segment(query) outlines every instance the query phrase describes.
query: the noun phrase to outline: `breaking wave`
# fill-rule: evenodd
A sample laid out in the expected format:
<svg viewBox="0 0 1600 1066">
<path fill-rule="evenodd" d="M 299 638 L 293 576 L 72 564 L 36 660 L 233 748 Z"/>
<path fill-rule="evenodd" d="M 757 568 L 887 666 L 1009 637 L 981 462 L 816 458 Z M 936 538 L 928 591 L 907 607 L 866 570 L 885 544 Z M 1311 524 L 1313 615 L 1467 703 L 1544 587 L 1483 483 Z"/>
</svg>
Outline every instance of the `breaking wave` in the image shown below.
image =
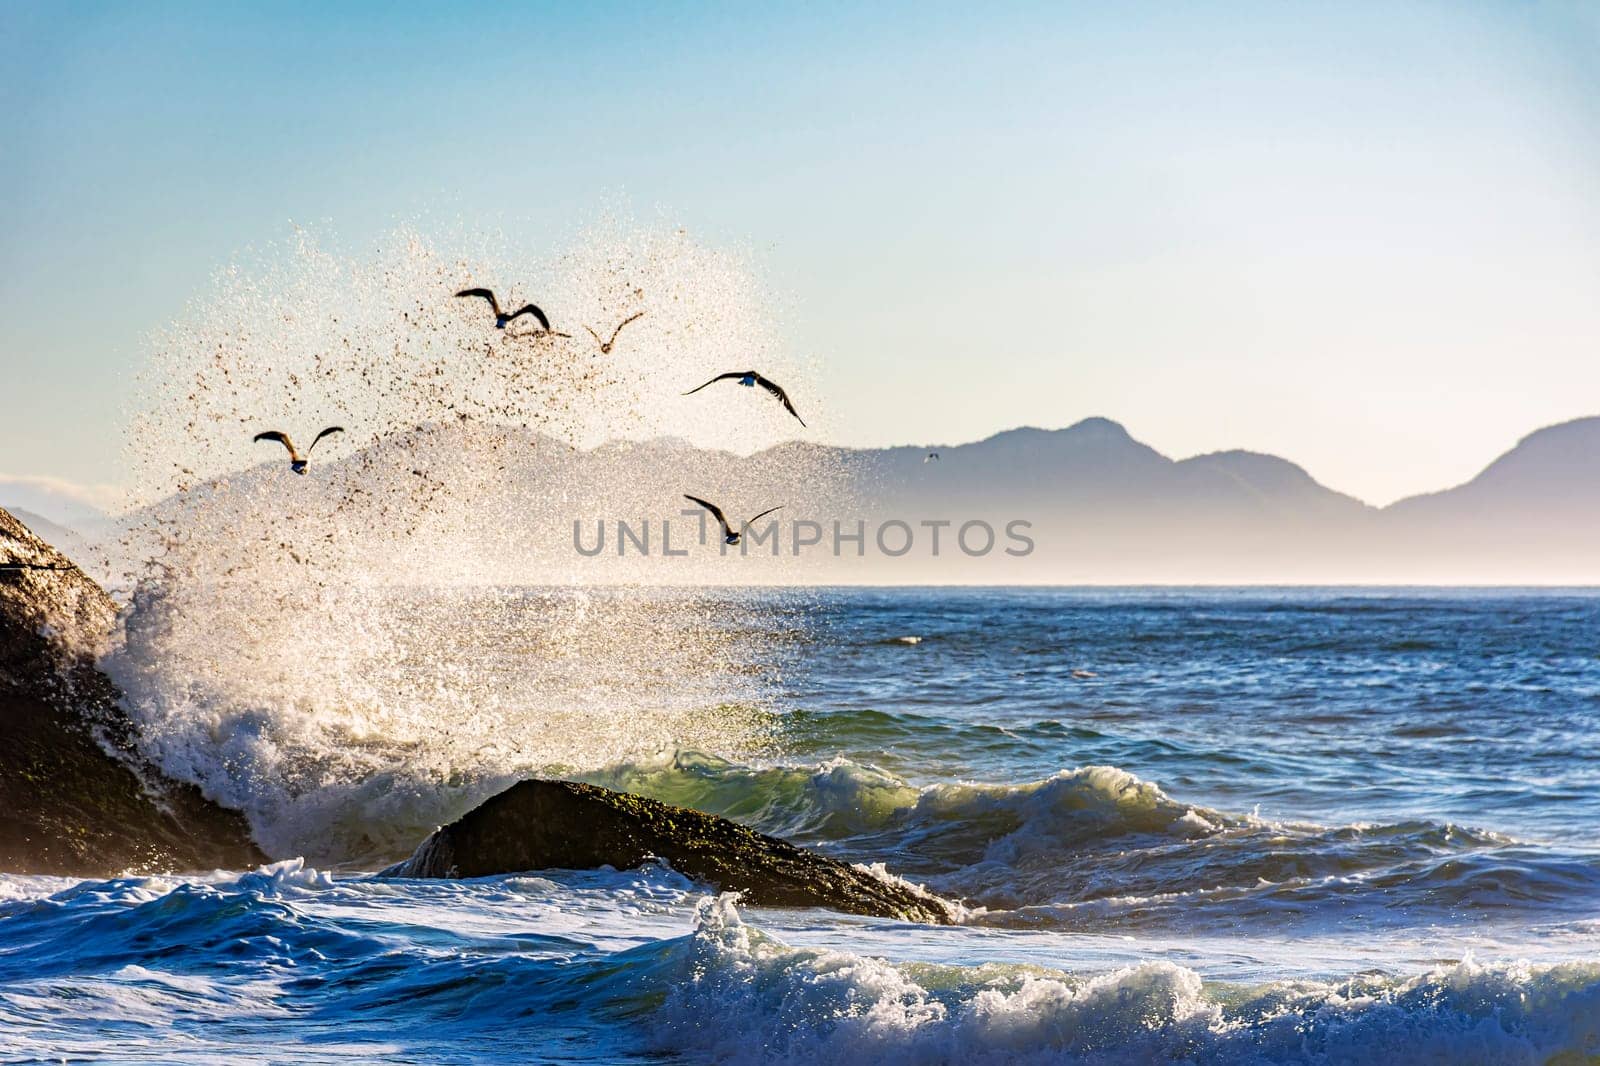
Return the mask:
<svg viewBox="0 0 1600 1066">
<path fill-rule="evenodd" d="M 322 1062 L 404 1058 L 523 1062 L 531 1049 L 576 1049 L 586 1058 L 767 1063 L 1013 1064 L 1048 1063 L 1324 1064 L 1471 1063 L 1480 1066 L 1587 1062 L 1600 1051 L 1600 964 L 1455 961 L 1418 973 L 1248 983 L 1210 979 L 1170 960 L 1085 968 L 996 961 L 975 965 L 895 961 L 871 953 L 905 943 L 907 926 L 874 922 L 854 927 L 850 948 L 798 946 L 744 920 L 732 896 L 707 898 L 666 870 L 565 872 L 464 882 L 344 880 L 290 860 L 251 872 L 191 880 L 157 878 L 61 885 L 42 879 L 0 879 L 16 891 L 0 898 L 0 1021 L 12 1053 L 46 1059 L 102 1055 L 110 1038 L 121 1055 L 175 1061 L 283 1056 L 285 1025 L 291 1025 L 293 1058 Z"/>
<path fill-rule="evenodd" d="M 839 472 L 814 449 L 772 451 L 795 427 L 779 406 L 682 399 L 684 388 L 756 356 L 800 397 L 808 393 L 808 366 L 778 342 L 771 298 L 742 256 L 700 246 L 682 231 L 603 222 L 550 256 L 480 249 L 445 251 L 416 232 L 397 232 L 363 255 L 332 252 L 306 234 L 220 274 L 213 292 L 153 340 L 128 440 L 129 465 L 142 502 L 121 533 L 123 629 L 104 665 L 125 692 L 146 753 L 168 773 L 245 812 L 267 853 L 354 864 L 384 861 L 516 776 L 554 768 L 593 768 L 686 745 L 736 758 L 763 748 L 769 719 L 763 710 L 787 635 L 782 598 L 670 590 L 663 585 L 795 580 L 786 560 L 696 551 L 683 558 L 582 557 L 571 548 L 575 520 L 677 513 L 691 490 L 743 507 L 771 492 L 796 507 L 837 486 Z M 506 299 L 537 299 L 555 329 L 495 328 L 481 301 L 453 298 L 466 285 L 490 285 Z M 291 472 L 279 445 L 251 441 L 259 430 L 283 429 L 304 448 L 323 425 L 347 427 L 320 444 L 303 476 Z M 587 331 L 637 315 L 609 351 L 600 351 Z M 668 436 L 726 448 L 707 460 Z"/>
<path fill-rule="evenodd" d="M 944 783 L 916 786 L 882 769 L 835 758 L 814 767 L 749 766 L 689 751 L 581 775 L 591 782 L 721 814 L 773 834 L 805 841 L 851 861 L 884 864 L 895 873 L 979 909 L 982 924 L 1095 931 L 1168 930 L 1228 932 L 1241 924 L 1266 929 L 1332 927 L 1358 919 L 1372 928 L 1429 918 L 1443 924 L 1512 920 L 1534 914 L 1575 916 L 1600 889 L 1600 861 L 1591 853 L 1528 845 L 1493 832 L 1425 821 L 1329 827 L 1232 814 L 1174 799 L 1159 786 L 1113 766 L 1085 766 L 1019 784 Z"/>
<path fill-rule="evenodd" d="M 1414 978 L 1362 977 L 1332 982 L 1304 981 L 1249 987 L 1207 983 L 1194 971 L 1164 960 L 1088 976 L 999 963 L 977 967 L 893 963 L 844 951 L 794 948 L 742 922 L 730 897 L 705 903 L 694 935 L 674 945 L 673 968 L 657 978 L 666 986 L 664 1002 L 651 1020 L 663 1048 L 722 1063 L 1129 1063 L 1410 1063 L 1541 1064 L 1582 1060 L 1600 1050 L 1600 964 L 1551 966 L 1454 964 Z"/>
</svg>

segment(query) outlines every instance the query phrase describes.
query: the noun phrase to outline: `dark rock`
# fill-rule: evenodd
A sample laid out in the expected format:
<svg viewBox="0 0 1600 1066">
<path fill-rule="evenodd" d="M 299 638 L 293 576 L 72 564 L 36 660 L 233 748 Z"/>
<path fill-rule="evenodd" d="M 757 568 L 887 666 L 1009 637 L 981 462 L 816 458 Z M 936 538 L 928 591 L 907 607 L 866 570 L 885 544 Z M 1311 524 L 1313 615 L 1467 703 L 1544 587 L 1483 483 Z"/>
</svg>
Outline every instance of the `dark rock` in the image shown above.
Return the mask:
<svg viewBox="0 0 1600 1066">
<path fill-rule="evenodd" d="M 243 818 L 206 800 L 194 786 L 168 780 L 136 753 L 132 725 L 120 705 L 120 692 L 95 665 L 95 656 L 114 623 L 118 609 L 108 595 L 63 555 L 43 542 L 5 510 L 0 508 L 0 871 L 106 877 L 125 872 L 252 866 L 266 861 L 249 837 Z"/>
<path fill-rule="evenodd" d="M 947 902 L 712 815 L 582 783 L 533 779 L 518 783 L 427 838 L 410 859 L 383 872 L 385 876 L 425 878 L 465 878 L 543 869 L 630 868 L 652 859 L 663 860 L 680 873 L 724 891 L 740 891 L 752 905 L 829 908 L 850 913 L 943 924 L 955 921 L 955 907 Z"/>
</svg>

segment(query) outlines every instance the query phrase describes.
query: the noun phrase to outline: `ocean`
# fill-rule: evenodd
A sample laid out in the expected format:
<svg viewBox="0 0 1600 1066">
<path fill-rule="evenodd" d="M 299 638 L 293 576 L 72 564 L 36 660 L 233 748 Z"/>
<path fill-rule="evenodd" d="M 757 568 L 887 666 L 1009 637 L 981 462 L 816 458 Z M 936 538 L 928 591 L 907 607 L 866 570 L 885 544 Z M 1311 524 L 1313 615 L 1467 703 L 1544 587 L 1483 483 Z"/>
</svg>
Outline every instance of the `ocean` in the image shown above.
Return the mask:
<svg viewBox="0 0 1600 1066">
<path fill-rule="evenodd" d="M 547 590 L 412 591 L 404 609 L 428 618 L 389 669 L 434 672 L 428 685 L 395 686 L 417 713 L 329 711 L 367 662 L 343 660 L 324 689 L 173 690 L 170 647 L 132 638 L 108 667 L 140 708 L 151 757 L 245 809 L 275 862 L 266 868 L 87 881 L 0 874 L 0 1061 L 260 1062 L 1311 1063 L 1600 1063 L 1600 594 L 1583 590 L 1171 589 L 835 589 L 701 591 L 694 611 L 729 634 L 701 649 L 717 671 L 664 662 L 674 628 L 629 622 L 638 655 L 579 654 L 598 671 L 553 683 L 549 649 L 581 640 L 573 612 L 534 633 Z M 963 924 L 945 927 L 744 905 L 666 869 L 541 871 L 455 883 L 374 878 L 427 832 L 521 774 L 541 769 L 692 806 L 928 887 L 968 908 Z M 564 733 L 560 758 L 534 752 L 540 730 Z"/>
</svg>

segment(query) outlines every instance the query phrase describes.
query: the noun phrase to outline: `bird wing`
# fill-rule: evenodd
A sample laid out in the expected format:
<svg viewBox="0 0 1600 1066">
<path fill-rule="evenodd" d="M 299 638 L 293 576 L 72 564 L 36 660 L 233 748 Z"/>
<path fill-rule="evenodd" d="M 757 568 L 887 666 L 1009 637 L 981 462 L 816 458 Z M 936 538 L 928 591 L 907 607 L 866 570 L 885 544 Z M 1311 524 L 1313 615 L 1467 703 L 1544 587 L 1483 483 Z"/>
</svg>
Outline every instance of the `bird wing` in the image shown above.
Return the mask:
<svg viewBox="0 0 1600 1066">
<path fill-rule="evenodd" d="M 506 317 L 508 322 L 522 315 L 531 313 L 539 322 L 544 331 L 550 331 L 550 323 L 542 310 L 530 303 Z"/>
<path fill-rule="evenodd" d="M 716 519 L 724 532 L 725 537 L 731 535 L 732 531 L 721 509 L 707 501 L 691 495 L 685 494 L 686 498 L 709 510 Z"/>
<path fill-rule="evenodd" d="M 253 438 L 253 442 L 259 442 L 265 440 L 281 443 L 288 451 L 292 461 L 298 461 L 300 457 L 290 439 L 285 433 L 278 431 L 266 431 L 258 434 Z"/>
<path fill-rule="evenodd" d="M 690 395 L 718 381 L 726 379 L 739 379 L 745 376 L 745 372 L 727 372 L 713 378 L 701 385 L 682 395 Z"/>
<path fill-rule="evenodd" d="M 780 386 L 757 373 L 755 381 L 778 399 L 786 409 L 792 415 L 805 427 L 805 424 L 793 405 L 784 389 Z"/>
<path fill-rule="evenodd" d="M 752 526 L 755 522 L 769 514 L 773 513 L 782 509 L 782 504 L 780 506 L 768 509 L 749 519 L 745 524 L 746 527 Z"/>
<path fill-rule="evenodd" d="M 500 308 L 494 293 L 490 290 L 485 288 L 470 288 L 457 292 L 455 297 L 478 297 L 486 300 L 490 305 L 496 315 L 500 315 Z"/>
<path fill-rule="evenodd" d="M 625 319 L 616 326 L 607 345 L 613 344 L 623 328 L 630 323 L 643 316 L 645 312 L 641 311 Z"/>
<path fill-rule="evenodd" d="M 341 426 L 331 426 L 321 431 L 308 448 L 307 453 L 308 457 L 316 446 L 318 442 L 324 438 L 337 433 L 343 433 L 345 429 Z"/>
</svg>

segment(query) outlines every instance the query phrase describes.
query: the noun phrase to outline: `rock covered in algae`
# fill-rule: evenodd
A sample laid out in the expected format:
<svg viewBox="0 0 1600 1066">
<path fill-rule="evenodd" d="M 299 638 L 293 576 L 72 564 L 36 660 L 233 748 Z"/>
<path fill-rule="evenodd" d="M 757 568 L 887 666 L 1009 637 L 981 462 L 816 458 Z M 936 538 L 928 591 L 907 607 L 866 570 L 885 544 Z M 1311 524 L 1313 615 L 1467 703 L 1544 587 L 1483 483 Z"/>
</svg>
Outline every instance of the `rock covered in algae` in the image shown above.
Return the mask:
<svg viewBox="0 0 1600 1066">
<path fill-rule="evenodd" d="M 251 841 L 243 818 L 206 800 L 194 786 L 166 779 L 136 752 L 132 724 L 120 705 L 120 692 L 95 665 L 95 656 L 115 621 L 118 608 L 102 588 L 5 510 L 0 508 L 0 871 L 94 877 L 123 873 L 257 865 L 266 860 Z"/>
<path fill-rule="evenodd" d="M 587 784 L 530 778 L 510 787 L 426 839 L 411 858 L 383 872 L 387 876 L 422 878 L 464 878 L 544 869 L 631 868 L 656 858 L 684 875 L 724 891 L 739 891 L 752 905 L 827 908 L 857 914 L 940 924 L 956 921 L 957 906 L 912 887 L 817 854 L 717 816 Z"/>
</svg>

